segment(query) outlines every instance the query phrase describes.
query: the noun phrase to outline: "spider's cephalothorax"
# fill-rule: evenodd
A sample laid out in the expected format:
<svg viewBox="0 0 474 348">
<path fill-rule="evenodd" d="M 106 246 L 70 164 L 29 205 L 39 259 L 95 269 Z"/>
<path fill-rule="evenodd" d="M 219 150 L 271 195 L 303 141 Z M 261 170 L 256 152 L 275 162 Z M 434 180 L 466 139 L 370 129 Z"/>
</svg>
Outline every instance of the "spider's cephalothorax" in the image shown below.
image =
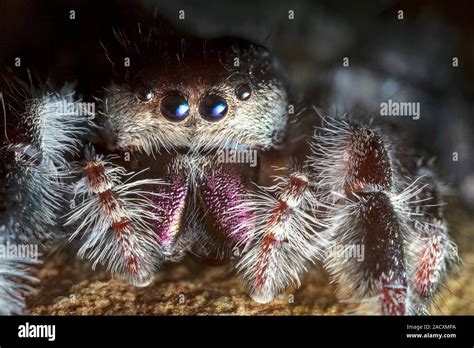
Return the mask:
<svg viewBox="0 0 474 348">
<path fill-rule="evenodd" d="M 273 186 L 263 185 L 260 160 L 267 152 L 280 148 L 294 122 L 288 122 L 289 93 L 276 60 L 261 46 L 235 39 L 198 40 L 194 39 L 178 40 L 177 44 L 156 42 L 149 34 L 135 43 L 120 35 L 120 50 L 108 45 L 107 53 L 115 72 L 113 80 L 98 97 L 101 117 L 95 120 L 84 119 L 81 126 L 66 122 L 68 129 L 57 133 L 70 139 L 61 146 L 45 138 L 54 136 L 44 131 L 46 115 L 39 112 L 33 115 L 31 131 L 39 141 L 30 143 L 39 159 L 26 164 L 35 171 L 52 164 L 61 175 L 49 177 L 59 184 L 42 187 L 58 206 L 59 197 L 68 203 L 57 219 L 70 238 L 80 242 L 79 254 L 94 262 L 106 265 L 111 272 L 139 286 L 148 284 L 163 262 L 180 260 L 187 252 L 209 261 L 231 261 L 242 277 L 252 298 L 259 302 L 268 302 L 290 285 L 299 285 L 299 275 L 313 262 L 322 262 L 337 281 L 341 296 L 361 302 L 374 313 L 391 314 L 425 313 L 457 252 L 449 237 L 439 202 L 435 177 L 425 164 L 400 153 L 395 142 L 386 133 L 351 120 L 323 119 L 311 139 L 301 141 L 310 154 L 307 158 L 286 168 L 287 175 L 276 177 Z M 2 157 L 11 158 L 18 147 L 2 142 Z M 78 143 L 85 128 L 89 128 L 88 144 Z M 72 155 L 76 150 L 80 158 L 72 163 L 60 159 Z M 13 212 L 24 209 L 21 203 L 6 207 Z M 12 162 L 17 171 L 23 163 L 19 157 Z M 36 186 L 25 193 L 26 197 L 37 193 Z M 5 180 L 19 181 L 8 173 Z M 0 292 L 4 284 L 0 272 Z M 53 121 L 62 122 L 57 113 Z M 25 155 L 32 151 L 20 147 Z M 13 195 L 6 200 L 20 200 Z M 46 207 L 32 206 L 39 211 Z M 9 228 L 2 219 L 2 228 Z"/>
</svg>

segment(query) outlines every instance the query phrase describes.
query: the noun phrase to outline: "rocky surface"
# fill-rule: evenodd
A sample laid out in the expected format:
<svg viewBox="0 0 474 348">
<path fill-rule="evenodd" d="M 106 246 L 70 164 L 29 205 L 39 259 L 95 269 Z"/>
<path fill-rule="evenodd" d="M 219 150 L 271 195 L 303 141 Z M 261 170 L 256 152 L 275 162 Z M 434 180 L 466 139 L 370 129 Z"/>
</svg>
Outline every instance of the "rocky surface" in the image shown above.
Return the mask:
<svg viewBox="0 0 474 348">
<path fill-rule="evenodd" d="M 329 314 L 338 314 L 345 310 L 338 302 L 325 272 L 317 269 L 306 276 L 302 287 L 298 289 L 289 289 L 271 304 L 261 305 L 251 300 L 245 293 L 236 275 L 230 275 L 225 267 L 213 267 L 197 264 L 190 260 L 168 267 L 161 272 L 150 286 L 143 288 L 136 288 L 122 281 L 108 277 L 104 272 L 92 273 L 86 264 L 79 262 L 68 263 L 64 256 L 57 256 L 50 259 L 39 274 L 43 284 L 38 293 L 29 299 L 30 314 L 77 315 L 213 315 L 217 314 L 256 315 Z"/>
<path fill-rule="evenodd" d="M 45 265 L 37 274 L 41 281 L 38 291 L 28 299 L 29 313 L 36 315 L 233 315 L 338 315 L 352 312 L 354 305 L 340 302 L 334 294 L 335 289 L 324 270 L 316 267 L 303 277 L 300 289 L 289 289 L 274 301 L 264 305 L 252 301 L 246 294 L 238 278 L 225 267 L 211 267 L 188 260 L 182 263 L 168 266 L 159 274 L 151 285 L 145 288 L 135 288 L 120 280 L 112 279 L 103 271 L 92 271 L 88 265 L 66 255 L 57 253 L 46 258 Z M 461 210 L 455 210 L 450 216 L 453 235 L 459 245 L 463 261 L 460 271 L 446 283 L 432 310 L 432 314 L 465 314 L 470 315 L 474 314 L 474 224 L 469 214 Z"/>
</svg>

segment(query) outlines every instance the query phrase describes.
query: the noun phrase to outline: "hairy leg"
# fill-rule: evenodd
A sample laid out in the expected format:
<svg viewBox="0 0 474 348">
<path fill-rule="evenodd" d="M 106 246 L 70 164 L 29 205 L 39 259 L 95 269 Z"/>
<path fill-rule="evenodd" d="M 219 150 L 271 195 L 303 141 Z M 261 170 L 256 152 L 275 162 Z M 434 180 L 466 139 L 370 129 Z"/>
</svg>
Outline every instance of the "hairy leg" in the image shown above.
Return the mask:
<svg viewBox="0 0 474 348">
<path fill-rule="evenodd" d="M 420 180 L 420 184 L 426 188 L 417 194 L 412 202 L 414 206 L 414 216 L 410 226 L 420 238 L 419 243 L 414 243 L 412 250 L 416 258 L 416 262 L 410 272 L 411 276 L 410 280 L 413 284 L 412 301 L 417 313 L 424 314 L 428 314 L 428 308 L 445 277 L 449 268 L 456 265 L 458 261 L 457 245 L 449 238 L 447 224 L 445 219 L 437 182 L 435 177 L 431 169 L 421 161 L 418 162 L 418 175 L 423 176 Z"/>
<path fill-rule="evenodd" d="M 417 197 L 427 190 L 419 177 L 414 179 L 401 174 L 405 170 L 401 166 L 394 147 L 389 139 L 384 138 L 374 130 L 364 126 L 333 120 L 315 136 L 313 166 L 318 173 L 320 186 L 322 190 L 320 199 L 332 206 L 327 215 L 328 222 L 332 225 L 330 232 L 331 238 L 330 248 L 327 252 L 326 266 L 339 286 L 339 293 L 345 298 L 363 303 L 361 310 L 365 308 L 372 312 L 388 315 L 401 315 L 418 313 L 419 309 L 413 302 L 413 293 L 417 291 L 412 279 L 415 266 L 419 262 L 420 256 L 416 251 L 420 249 L 420 232 L 412 227 L 416 215 Z M 353 250 L 362 251 L 361 257 L 355 257 Z M 426 217 L 424 212 L 417 214 Z"/>
<path fill-rule="evenodd" d="M 108 270 L 113 274 L 124 278 L 136 286 L 145 286 L 152 280 L 163 257 L 151 225 L 160 219 L 156 213 L 156 208 L 152 201 L 155 189 L 164 183 L 160 180 L 154 179 L 135 180 L 133 172 L 129 173 L 122 167 L 114 163 L 115 156 L 111 155 L 106 158 L 100 155 L 95 154 L 93 148 L 86 148 L 84 161 L 76 164 L 72 174 L 81 177 L 71 185 L 71 189 L 74 194 L 71 211 L 67 216 L 67 226 L 74 226 L 75 231 L 69 239 L 78 238 L 82 244 L 78 254 L 93 261 L 93 268 L 99 263 L 106 265 Z"/>
<path fill-rule="evenodd" d="M 299 274 L 306 270 L 306 264 L 309 260 L 313 262 L 320 257 L 320 251 L 325 241 L 323 235 L 316 232 L 323 226 L 314 215 L 318 207 L 315 197 L 310 186 L 310 179 L 308 175 L 298 171 L 292 171 L 287 178 L 278 178 L 278 183 L 271 187 L 259 187 L 252 193 L 248 194 L 247 199 L 237 208 L 251 214 L 250 218 L 241 224 L 240 228 L 254 228 L 253 238 L 249 248 L 238 263 L 237 268 L 246 284 L 251 297 L 256 301 L 262 303 L 267 303 L 288 286 L 293 285 L 299 286 Z"/>
<path fill-rule="evenodd" d="M 38 247 L 47 244 L 57 236 L 61 227 L 59 221 L 64 201 L 64 186 L 63 181 L 69 168 L 67 157 L 74 155 L 79 145 L 79 138 L 84 135 L 88 120 L 87 115 L 66 112 L 61 106 L 76 102 L 73 91 L 68 86 L 55 93 L 33 89 L 18 82 L 10 84 L 7 94 L 0 93 L 0 102 L 4 112 L 2 121 L 0 155 L 0 185 L 1 189 L 0 212 L 0 243 L 4 247 L 24 245 Z M 29 266 L 38 262 L 38 255 L 24 256 L 0 260 L 0 314 L 17 314 L 22 312 L 24 308 L 23 297 L 32 289 L 23 283 L 35 280 L 29 272 Z"/>
</svg>

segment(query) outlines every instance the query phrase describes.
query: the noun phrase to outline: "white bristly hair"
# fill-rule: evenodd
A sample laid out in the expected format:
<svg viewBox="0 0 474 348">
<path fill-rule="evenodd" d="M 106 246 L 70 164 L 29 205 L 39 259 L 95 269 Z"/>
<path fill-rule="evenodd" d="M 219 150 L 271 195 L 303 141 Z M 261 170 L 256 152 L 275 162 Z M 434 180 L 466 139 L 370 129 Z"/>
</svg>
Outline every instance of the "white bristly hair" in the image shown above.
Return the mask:
<svg viewBox="0 0 474 348">
<path fill-rule="evenodd" d="M 457 257 L 456 245 L 448 238 L 446 223 L 442 221 L 432 221 L 423 211 L 423 202 L 431 198 L 420 199 L 428 185 L 424 183 L 424 175 L 409 177 L 402 173 L 395 146 L 389 139 L 379 133 L 389 161 L 391 170 L 391 187 L 386 187 L 364 182 L 360 185 L 365 192 L 380 192 L 387 196 L 399 224 L 403 242 L 404 260 L 398 260 L 405 263 L 407 284 L 405 306 L 407 314 L 428 314 L 427 306 L 431 299 L 425 301 L 419 297 L 419 288 L 432 290 L 437 287 L 446 272 L 447 265 L 456 263 Z M 345 181 L 350 177 L 351 145 L 354 141 L 353 125 L 345 121 L 324 116 L 321 127 L 316 129 L 311 146 L 313 152 L 308 161 L 316 173 L 316 181 L 319 189 L 317 198 L 329 208 L 324 212 L 323 220 L 329 227 L 326 232 L 330 241 L 329 246 L 342 246 L 351 244 L 365 233 L 360 230 L 360 216 L 361 208 L 367 201 L 355 191 L 350 198 L 345 193 Z M 380 300 L 382 295 L 373 289 L 381 289 L 380 279 L 371 279 L 370 275 L 365 273 L 352 258 L 327 252 L 325 259 L 325 268 L 330 272 L 332 281 L 336 283 L 339 296 L 347 302 L 360 303 L 356 313 L 380 313 Z M 431 272 L 432 276 L 428 284 L 417 282 L 420 272 Z M 392 279 L 392 274 L 384 274 L 380 278 Z M 420 269 L 422 261 L 429 265 Z M 377 207 L 370 207 L 367 209 L 377 209 Z M 422 230 L 427 237 L 422 236 Z M 440 232 L 434 234 L 435 229 Z"/>
<path fill-rule="evenodd" d="M 37 279 L 30 275 L 27 266 L 35 263 L 33 260 L 17 258 L 6 258 L 2 257 L 0 260 L 0 315 L 15 315 L 22 314 L 25 308 L 24 297 L 32 292 L 34 288 L 24 283 L 30 283 L 37 282 Z"/>
<path fill-rule="evenodd" d="M 313 262 L 321 257 L 321 251 L 325 242 L 325 237 L 317 230 L 326 227 L 314 214 L 318 205 L 316 198 L 309 188 L 308 177 L 302 173 L 291 174 L 304 184 L 304 188 L 297 188 L 291 183 L 289 178 L 277 178 L 278 183 L 271 187 L 264 187 L 258 186 L 254 193 L 249 193 L 243 202 L 236 209 L 245 211 L 251 214 L 251 218 L 241 224 L 240 229 L 253 230 L 252 243 L 248 251 L 244 254 L 237 267 L 249 290 L 251 297 L 259 303 L 266 303 L 270 301 L 289 285 L 300 286 L 299 274 L 307 270 L 305 265 L 308 261 Z"/>
<path fill-rule="evenodd" d="M 75 166 L 75 172 L 83 176 L 72 187 L 77 204 L 67 216 L 66 226 L 73 225 L 76 229 L 69 239 L 79 238 L 82 245 L 79 251 L 79 255 L 93 261 L 93 269 L 98 263 L 106 265 L 108 270 L 112 273 L 126 279 L 137 286 L 145 286 L 152 280 L 163 257 L 149 222 L 159 219 L 157 215 L 153 213 L 153 205 L 151 201 L 153 187 L 164 184 L 161 180 L 153 179 L 133 180 L 135 176 L 142 173 L 127 173 L 124 168 L 113 164 L 113 155 L 104 160 L 103 156 L 96 155 L 92 158 Z M 99 171 L 92 175 L 87 174 L 88 166 L 94 166 Z"/>
<path fill-rule="evenodd" d="M 31 144 L 15 143 L 6 145 L 2 150 L 6 153 L 13 153 L 13 159 L 6 176 L 7 183 L 5 200 L 7 209 L 7 213 L 0 226 L 0 243 L 34 244 L 43 243 L 53 238 L 59 229 L 58 222 L 65 192 L 63 181 L 69 171 L 69 167 L 66 157 L 76 153 L 80 145 L 80 137 L 86 134 L 91 125 L 89 115 L 65 112 L 60 106 L 69 103 L 75 103 L 73 86 L 67 85 L 57 93 L 36 91 L 23 95 L 27 100 L 22 100 L 25 104 L 25 110 L 21 117 L 27 128 L 32 140 Z M 27 265 L 35 264 L 37 260 L 14 258 L 0 260 L 0 314 L 20 314 L 24 309 L 24 297 L 32 288 L 23 282 L 32 282 L 36 279 L 31 276 Z"/>
</svg>

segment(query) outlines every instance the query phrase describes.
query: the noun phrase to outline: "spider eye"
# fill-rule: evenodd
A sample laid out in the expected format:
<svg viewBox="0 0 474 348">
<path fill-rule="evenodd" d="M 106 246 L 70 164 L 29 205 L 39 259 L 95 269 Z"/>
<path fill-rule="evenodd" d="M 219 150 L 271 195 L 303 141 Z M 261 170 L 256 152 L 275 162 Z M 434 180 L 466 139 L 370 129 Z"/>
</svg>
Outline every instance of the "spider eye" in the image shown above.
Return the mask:
<svg viewBox="0 0 474 348">
<path fill-rule="evenodd" d="M 149 102 L 153 99 L 155 95 L 152 89 L 147 87 L 143 88 L 141 88 L 135 91 L 136 96 L 139 101 L 144 102 Z"/>
<path fill-rule="evenodd" d="M 252 92 L 250 86 L 247 84 L 241 84 L 236 90 L 236 95 L 239 100 L 244 101 L 250 98 Z"/>
<path fill-rule="evenodd" d="M 172 121 L 176 121 L 178 122 L 183 120 L 189 115 L 190 107 L 188 101 L 183 96 L 179 95 L 170 95 L 166 97 L 161 101 L 160 109 L 161 113 L 168 119 Z"/>
<path fill-rule="evenodd" d="M 220 96 L 214 94 L 210 94 L 205 96 L 201 102 L 199 108 L 200 113 L 206 120 L 211 121 L 216 121 L 220 119 L 225 116 L 228 110 L 228 105 L 225 99 Z"/>
</svg>

